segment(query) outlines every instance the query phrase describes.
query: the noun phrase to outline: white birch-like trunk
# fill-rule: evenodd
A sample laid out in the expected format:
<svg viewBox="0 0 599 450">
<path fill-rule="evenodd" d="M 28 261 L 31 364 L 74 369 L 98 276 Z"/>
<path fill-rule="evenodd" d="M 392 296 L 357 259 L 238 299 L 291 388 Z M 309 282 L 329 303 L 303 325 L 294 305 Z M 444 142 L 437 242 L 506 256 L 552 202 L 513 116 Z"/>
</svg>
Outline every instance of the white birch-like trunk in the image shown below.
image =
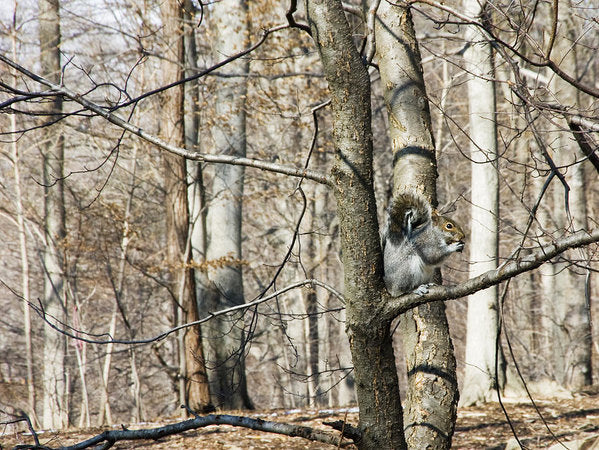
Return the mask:
<svg viewBox="0 0 599 450">
<path fill-rule="evenodd" d="M 85 426 L 90 427 L 91 423 L 89 404 L 89 397 L 86 378 L 87 366 L 87 354 L 86 343 L 77 341 L 74 344 L 77 363 L 81 385 L 81 399 L 80 414 L 78 426 L 81 427 Z M 77 310 L 74 314 L 78 314 Z M 78 320 L 76 323 L 80 323 Z"/>
<path fill-rule="evenodd" d="M 472 202 L 471 206 L 470 267 L 470 278 L 497 267 L 498 253 L 498 192 L 496 110 L 493 52 L 487 37 L 477 27 L 466 27 L 465 39 L 470 44 L 464 54 L 465 69 L 469 75 L 467 83 L 469 106 L 469 136 L 471 140 L 471 182 Z M 497 339 L 499 318 L 498 287 L 494 286 L 469 296 L 468 301 L 467 332 L 464 381 L 460 399 L 462 406 L 495 399 L 495 391 L 504 387 L 505 370 L 501 350 L 497 348 Z M 479 17 L 484 7 L 476 0 L 464 0 L 464 10 L 473 17 Z"/>
<path fill-rule="evenodd" d="M 65 235 L 65 217 L 63 183 L 63 170 L 64 156 L 63 137 L 60 132 L 52 129 L 46 129 L 43 147 L 44 215 L 45 245 L 42 257 L 44 276 L 44 306 L 47 317 L 52 321 L 57 320 L 66 323 L 64 256 L 61 248 Z M 61 428 L 67 425 L 67 407 L 65 365 L 66 344 L 64 336 L 48 326 L 44 326 L 43 372 L 42 376 L 43 392 L 43 406 L 42 427 L 47 428 Z M 59 46 L 60 42 L 60 21 L 58 0 L 39 0 L 39 12 L 40 71 L 41 75 L 55 82 L 59 81 L 61 71 Z M 47 107 L 50 114 L 58 114 L 62 113 L 62 99 L 56 96 Z"/>
<path fill-rule="evenodd" d="M 240 304 L 244 302 L 242 275 L 241 233 L 244 171 L 243 166 L 217 165 L 214 169 L 212 189 L 213 195 L 207 214 L 207 232 L 209 237 L 206 257 L 207 261 L 220 261 L 210 265 L 208 272 L 211 293 L 203 295 L 200 305 L 204 314 Z M 222 316 L 212 320 L 204 327 L 206 333 L 204 342 L 208 364 L 211 391 L 215 405 L 230 409 L 242 409 L 251 406 L 247 393 L 245 374 L 245 337 L 241 314 Z M 245 76 L 249 70 L 248 59 L 242 58 L 227 65 L 226 71 L 240 76 L 219 80 L 215 97 L 215 108 L 214 125 L 211 129 L 213 152 L 243 157 L 246 153 L 246 115 L 244 110 L 247 88 Z M 223 0 L 213 7 L 212 16 L 215 32 L 215 42 L 213 50 L 216 59 L 220 60 L 241 51 L 247 42 L 247 2 L 240 0 Z"/>
</svg>

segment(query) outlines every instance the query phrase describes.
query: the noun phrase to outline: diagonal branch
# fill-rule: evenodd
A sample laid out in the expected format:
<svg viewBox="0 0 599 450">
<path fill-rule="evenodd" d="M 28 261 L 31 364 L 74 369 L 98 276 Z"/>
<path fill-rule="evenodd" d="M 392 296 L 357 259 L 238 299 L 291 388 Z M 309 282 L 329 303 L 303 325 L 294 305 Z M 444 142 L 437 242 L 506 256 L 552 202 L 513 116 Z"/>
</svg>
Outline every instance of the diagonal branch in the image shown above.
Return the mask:
<svg viewBox="0 0 599 450">
<path fill-rule="evenodd" d="M 572 132 L 572 133 L 582 152 L 593 165 L 598 173 L 599 171 L 599 149 L 593 141 L 589 133 L 584 132 L 580 125 L 583 122 L 575 117 L 568 119 L 567 123 Z"/>
<path fill-rule="evenodd" d="M 75 102 L 117 126 L 163 149 L 187 159 L 209 163 L 216 163 L 245 166 L 282 174 L 309 179 L 324 184 L 331 184 L 328 176 L 318 171 L 273 163 L 255 159 L 228 155 L 214 155 L 201 153 L 172 145 L 97 104 L 88 100 L 79 94 L 63 86 L 53 83 L 45 78 L 30 71 L 0 53 L 0 60 L 33 80 L 49 88 L 48 96 L 54 96 L 59 95 Z"/>
<path fill-rule="evenodd" d="M 496 269 L 488 271 L 461 284 L 452 286 L 435 286 L 430 288 L 428 293 L 422 296 L 413 293 L 391 298 L 383 306 L 381 314 L 383 320 L 389 320 L 417 306 L 439 300 L 443 301 L 461 298 L 483 289 L 490 287 L 515 276 L 534 269 L 569 249 L 576 248 L 599 242 L 599 228 L 592 231 L 580 231 L 556 240 L 552 243 L 537 248 L 528 255 L 520 259 L 507 262 Z"/>
</svg>

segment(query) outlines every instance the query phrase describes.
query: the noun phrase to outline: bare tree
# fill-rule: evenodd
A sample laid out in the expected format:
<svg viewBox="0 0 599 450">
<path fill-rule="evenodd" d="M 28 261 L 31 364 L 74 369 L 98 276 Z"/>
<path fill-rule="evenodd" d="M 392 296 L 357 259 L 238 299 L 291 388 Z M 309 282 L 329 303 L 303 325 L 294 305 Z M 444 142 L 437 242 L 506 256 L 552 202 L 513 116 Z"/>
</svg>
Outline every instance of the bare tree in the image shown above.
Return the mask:
<svg viewBox="0 0 599 450">
<path fill-rule="evenodd" d="M 590 278 L 588 272 L 571 266 L 570 261 L 577 258 L 588 259 L 584 250 L 568 253 L 563 260 L 555 262 L 553 266 L 555 279 L 554 290 L 544 303 L 550 324 L 547 336 L 550 340 L 554 377 L 559 384 L 568 389 L 577 390 L 592 384 L 591 344 L 590 289 Z M 554 205 L 568 204 L 564 212 L 561 208 L 552 214 L 553 220 L 560 230 L 573 230 L 588 229 L 587 199 L 584 158 L 577 149 L 576 136 L 563 131 L 559 135 L 555 151 L 556 164 L 560 167 L 567 182 L 568 190 L 564 191 L 563 186 L 553 186 Z M 571 47 L 577 38 L 576 30 L 581 28 L 576 13 L 569 7 L 561 16 L 562 19 L 556 31 L 555 46 L 552 53 L 565 67 L 573 67 L 579 78 L 578 69 L 581 49 Z M 576 87 L 557 77 L 553 77 L 551 81 L 555 98 L 566 108 L 580 111 L 583 107 L 581 96 Z M 559 122 L 564 130 L 566 126 L 563 120 Z"/>
<path fill-rule="evenodd" d="M 34 366 L 32 340 L 32 331 L 31 312 L 27 299 L 31 298 L 30 281 L 30 269 L 27 233 L 25 223 L 24 195 L 22 189 L 21 165 L 18 139 L 14 138 L 11 144 L 11 151 L 10 157 L 13 168 L 15 191 L 16 221 L 19 237 L 19 246 L 21 262 L 21 280 L 23 304 L 23 330 L 25 338 L 26 372 L 26 380 L 28 395 L 28 412 L 37 422 L 36 413 L 36 398 L 34 374 Z M 17 61 L 17 29 L 16 25 L 17 13 L 17 3 L 13 13 L 13 21 L 11 31 L 12 58 Z M 17 133 L 17 117 L 13 113 L 10 118 L 11 133 Z M 14 89 L 17 89 L 18 72 L 12 71 Z"/>
<path fill-rule="evenodd" d="M 221 165 L 214 168 L 211 188 L 212 196 L 209 200 L 206 216 L 206 238 L 207 285 L 201 288 L 200 308 L 203 314 L 244 303 L 242 270 L 243 264 L 241 251 L 242 233 L 242 212 L 244 181 L 244 168 L 240 166 Z M 212 395 L 217 406 L 229 409 L 243 409 L 252 407 L 247 391 L 245 372 L 245 326 L 242 314 L 216 319 L 204 327 L 205 338 L 204 342 L 209 368 L 209 376 Z M 210 143 L 214 153 L 236 157 L 246 157 L 246 119 L 245 104 L 247 92 L 246 79 L 250 63 L 245 59 L 241 58 L 228 65 L 227 69 L 234 77 L 221 80 L 216 92 L 210 137 Z M 216 34 L 213 51 L 215 58 L 229 57 L 243 49 L 247 43 L 248 21 L 247 3 L 242 0 L 226 0 L 215 6 L 212 15 L 212 23 Z"/>
<path fill-rule="evenodd" d="M 44 195 L 44 248 L 42 261 L 44 272 L 44 308 L 46 316 L 62 324 L 66 323 L 66 306 L 65 266 L 63 245 L 66 234 L 63 166 L 64 162 L 64 140 L 59 126 L 44 136 L 42 147 Z M 43 376 L 43 406 L 42 425 L 48 428 L 60 428 L 67 425 L 68 421 L 67 389 L 65 367 L 66 340 L 64 336 L 49 327 L 44 327 Z M 61 42 L 59 0 L 39 0 L 38 4 L 40 13 L 39 19 L 40 63 L 41 74 L 54 82 L 59 82 L 61 75 L 61 60 L 59 47 Z M 63 100 L 61 96 L 53 96 L 45 106 L 51 121 L 61 116 Z"/>
<path fill-rule="evenodd" d="M 170 287 L 180 319 L 180 323 L 194 322 L 199 318 L 196 297 L 195 280 L 190 263 L 191 257 L 191 245 L 189 235 L 189 204 L 188 200 L 186 163 L 184 158 L 171 154 L 163 154 L 163 163 L 166 197 L 167 249 L 167 259 L 172 277 Z M 191 410 L 200 411 L 210 409 L 210 394 L 203 350 L 200 326 L 196 325 L 183 330 L 180 342 L 180 374 L 182 386 L 182 399 Z M 178 81 L 182 75 L 181 63 L 183 59 L 183 39 L 182 8 L 176 0 L 171 0 L 162 4 L 161 9 L 164 26 L 164 34 L 167 58 L 163 61 L 162 68 L 165 84 Z M 184 145 L 184 98 L 183 85 L 180 85 L 163 98 L 163 117 L 162 132 L 168 141 L 180 146 Z"/>
<path fill-rule="evenodd" d="M 499 189 L 496 116 L 496 103 L 494 57 L 492 46 L 483 30 L 469 26 L 464 33 L 468 47 L 464 53 L 464 69 L 468 75 L 467 87 L 468 91 L 469 131 L 471 154 L 471 209 L 470 240 L 478 244 L 470 247 L 470 276 L 474 277 L 497 267 L 499 234 L 498 224 L 499 216 Z M 501 348 L 498 344 L 499 318 L 498 285 L 469 296 L 468 302 L 468 317 L 464 381 L 460 399 L 460 404 L 467 405 L 495 399 L 495 391 L 503 388 L 505 380 L 505 367 Z M 486 17 L 489 13 L 489 5 L 475 1 L 464 2 L 464 11 L 472 17 Z"/>
</svg>

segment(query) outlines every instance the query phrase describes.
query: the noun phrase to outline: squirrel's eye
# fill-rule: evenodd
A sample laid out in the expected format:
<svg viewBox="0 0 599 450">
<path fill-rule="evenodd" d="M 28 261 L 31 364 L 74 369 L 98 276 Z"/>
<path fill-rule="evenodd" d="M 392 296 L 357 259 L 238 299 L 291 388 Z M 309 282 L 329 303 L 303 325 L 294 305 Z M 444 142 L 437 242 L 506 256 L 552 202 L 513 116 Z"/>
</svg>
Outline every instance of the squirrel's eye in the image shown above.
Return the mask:
<svg viewBox="0 0 599 450">
<path fill-rule="evenodd" d="M 453 229 L 453 224 L 449 222 L 447 223 L 446 223 L 445 227 L 448 231 L 449 230 Z"/>
</svg>

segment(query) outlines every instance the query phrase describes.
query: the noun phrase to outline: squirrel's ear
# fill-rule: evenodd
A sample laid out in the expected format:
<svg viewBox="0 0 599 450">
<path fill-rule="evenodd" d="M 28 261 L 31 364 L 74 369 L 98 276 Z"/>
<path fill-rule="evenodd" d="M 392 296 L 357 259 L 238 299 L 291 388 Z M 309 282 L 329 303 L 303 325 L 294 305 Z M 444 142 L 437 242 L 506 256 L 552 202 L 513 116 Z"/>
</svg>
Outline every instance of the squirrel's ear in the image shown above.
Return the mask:
<svg viewBox="0 0 599 450">
<path fill-rule="evenodd" d="M 404 218 L 404 222 L 403 227 L 405 231 L 407 236 L 410 236 L 412 231 L 413 211 L 409 209 L 405 211 Z"/>
</svg>

